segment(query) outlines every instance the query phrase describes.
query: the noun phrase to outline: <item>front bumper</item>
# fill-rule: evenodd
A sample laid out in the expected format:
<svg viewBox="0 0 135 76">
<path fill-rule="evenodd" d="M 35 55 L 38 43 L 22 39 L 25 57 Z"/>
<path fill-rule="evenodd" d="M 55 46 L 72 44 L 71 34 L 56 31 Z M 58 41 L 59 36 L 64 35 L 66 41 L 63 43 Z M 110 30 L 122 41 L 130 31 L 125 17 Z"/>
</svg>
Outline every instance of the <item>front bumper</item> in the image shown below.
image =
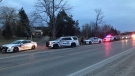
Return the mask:
<svg viewBox="0 0 135 76">
<path fill-rule="evenodd" d="M 52 43 L 51 46 L 49 41 L 47 42 L 46 43 L 46 47 L 53 47 Z"/>
<path fill-rule="evenodd" d="M 1 52 L 13 52 L 13 49 L 8 47 L 1 47 Z"/>
</svg>

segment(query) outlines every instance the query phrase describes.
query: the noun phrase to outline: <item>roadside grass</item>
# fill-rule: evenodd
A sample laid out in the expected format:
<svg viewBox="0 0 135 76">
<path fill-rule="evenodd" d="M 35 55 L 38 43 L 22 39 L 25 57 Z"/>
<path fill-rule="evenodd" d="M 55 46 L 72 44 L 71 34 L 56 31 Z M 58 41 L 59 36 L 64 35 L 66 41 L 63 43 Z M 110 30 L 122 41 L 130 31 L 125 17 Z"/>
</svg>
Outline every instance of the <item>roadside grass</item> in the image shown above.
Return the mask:
<svg viewBox="0 0 135 76">
<path fill-rule="evenodd" d="M 27 40 L 31 40 L 31 38 L 26 39 L 28 38 L 26 37 L 21 38 L 19 37 L 13 37 L 9 39 L 3 38 L 5 37 L 0 37 L 0 46 L 4 44 L 7 44 L 12 42 L 16 40 L 23 39 Z M 32 38 L 32 41 L 38 42 L 41 38 Z"/>
</svg>

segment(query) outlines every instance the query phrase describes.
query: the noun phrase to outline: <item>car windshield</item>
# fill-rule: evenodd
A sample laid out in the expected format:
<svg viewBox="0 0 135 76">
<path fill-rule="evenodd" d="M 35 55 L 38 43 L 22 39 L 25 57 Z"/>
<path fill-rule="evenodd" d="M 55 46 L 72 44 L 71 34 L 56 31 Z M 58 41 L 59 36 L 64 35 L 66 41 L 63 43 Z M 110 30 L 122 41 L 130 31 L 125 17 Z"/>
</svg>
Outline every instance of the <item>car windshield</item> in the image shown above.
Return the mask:
<svg viewBox="0 0 135 76">
<path fill-rule="evenodd" d="M 92 37 L 87 40 L 93 40 L 95 38 Z"/>
<path fill-rule="evenodd" d="M 20 44 L 22 42 L 18 40 L 15 41 L 14 41 L 10 44 Z"/>
<path fill-rule="evenodd" d="M 62 38 L 58 38 L 54 41 L 58 41 Z"/>
</svg>

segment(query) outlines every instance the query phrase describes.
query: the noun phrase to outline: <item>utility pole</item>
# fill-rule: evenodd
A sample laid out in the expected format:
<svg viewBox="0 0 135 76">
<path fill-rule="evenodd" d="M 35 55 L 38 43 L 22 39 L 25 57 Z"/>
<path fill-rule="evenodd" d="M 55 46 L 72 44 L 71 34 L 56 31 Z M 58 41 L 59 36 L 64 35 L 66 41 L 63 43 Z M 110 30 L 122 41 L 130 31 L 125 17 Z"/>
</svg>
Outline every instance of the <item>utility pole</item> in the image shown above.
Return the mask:
<svg viewBox="0 0 135 76">
<path fill-rule="evenodd" d="M 53 8 L 52 12 L 53 10 L 52 21 L 53 19 L 52 23 L 53 29 L 52 27 L 53 31 L 52 29 L 53 32 L 52 33 L 53 39 L 55 39 L 55 35 L 56 29 L 55 24 L 54 11 L 54 0 L 52 2 L 53 6 L 52 10 Z"/>
</svg>

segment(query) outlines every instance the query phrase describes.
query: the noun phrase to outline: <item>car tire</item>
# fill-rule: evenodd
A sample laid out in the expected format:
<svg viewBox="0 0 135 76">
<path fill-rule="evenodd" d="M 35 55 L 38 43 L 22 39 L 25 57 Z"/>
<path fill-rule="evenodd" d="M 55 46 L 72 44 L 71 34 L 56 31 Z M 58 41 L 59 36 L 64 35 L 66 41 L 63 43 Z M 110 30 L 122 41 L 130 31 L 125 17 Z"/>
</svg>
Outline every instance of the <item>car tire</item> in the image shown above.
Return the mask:
<svg viewBox="0 0 135 76">
<path fill-rule="evenodd" d="M 76 44 L 75 43 L 71 43 L 71 47 L 76 47 Z"/>
<path fill-rule="evenodd" d="M 0 46 L 0 52 L 2 52 L 2 51 L 1 47 L 3 46 Z"/>
<path fill-rule="evenodd" d="M 35 45 L 34 44 L 31 48 L 31 50 L 35 49 Z"/>
<path fill-rule="evenodd" d="M 102 41 L 99 41 L 99 45 L 101 42 Z"/>
<path fill-rule="evenodd" d="M 53 49 L 58 49 L 59 47 L 59 45 L 58 44 L 54 44 L 53 47 Z"/>
<path fill-rule="evenodd" d="M 14 47 L 13 50 L 13 52 L 18 52 L 19 50 L 19 48 L 18 47 Z"/>
<path fill-rule="evenodd" d="M 92 44 L 91 40 L 89 43 L 90 44 Z"/>
</svg>

